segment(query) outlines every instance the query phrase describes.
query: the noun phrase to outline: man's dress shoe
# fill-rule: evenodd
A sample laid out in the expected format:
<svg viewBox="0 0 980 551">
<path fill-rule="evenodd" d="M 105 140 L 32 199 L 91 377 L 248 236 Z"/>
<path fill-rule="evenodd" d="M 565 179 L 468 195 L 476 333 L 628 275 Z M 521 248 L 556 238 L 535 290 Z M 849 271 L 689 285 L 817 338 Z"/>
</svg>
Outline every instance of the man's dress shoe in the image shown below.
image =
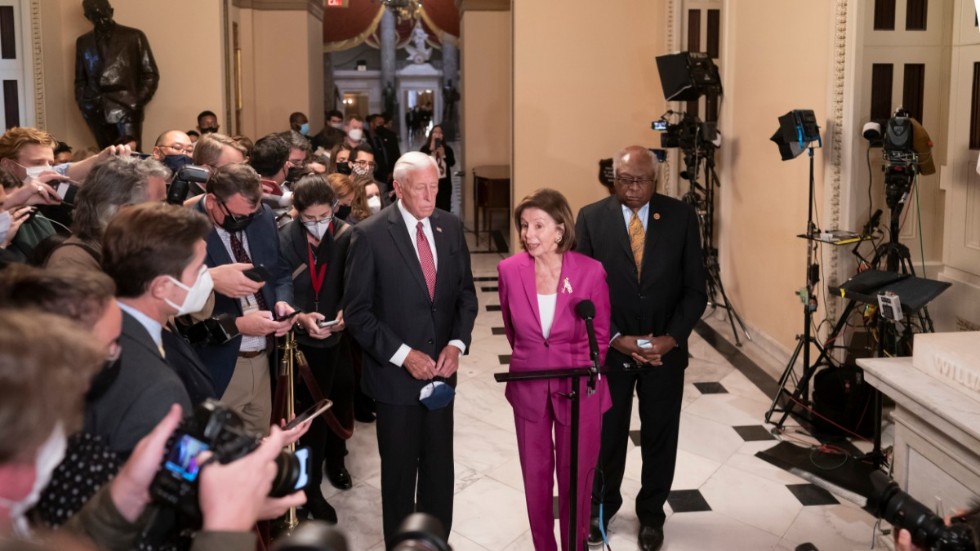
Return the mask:
<svg viewBox="0 0 980 551">
<path fill-rule="evenodd" d="M 664 533 L 662 527 L 642 526 L 638 535 L 638 546 L 641 551 L 658 551 L 662 546 L 664 539 Z"/>
</svg>

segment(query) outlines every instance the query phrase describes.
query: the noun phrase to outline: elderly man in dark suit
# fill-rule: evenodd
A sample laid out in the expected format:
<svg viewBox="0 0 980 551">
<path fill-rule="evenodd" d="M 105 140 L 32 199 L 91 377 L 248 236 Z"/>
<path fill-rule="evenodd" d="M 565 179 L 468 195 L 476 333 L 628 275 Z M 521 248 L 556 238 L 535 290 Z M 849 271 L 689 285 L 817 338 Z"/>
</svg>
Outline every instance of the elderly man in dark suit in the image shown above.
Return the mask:
<svg viewBox="0 0 980 551">
<path fill-rule="evenodd" d="M 159 80 L 159 73 L 148 40 L 141 30 L 116 24 L 112 18 L 114 11 L 107 0 L 82 0 L 85 17 L 94 24 L 94 30 L 80 36 L 76 42 L 75 81 L 75 99 L 100 148 L 111 146 L 121 137 L 127 135 L 136 137 L 138 147 L 142 137 L 143 109 L 155 93 Z"/>
<path fill-rule="evenodd" d="M 453 403 L 431 410 L 420 402 L 420 391 L 435 380 L 455 387 L 459 356 L 468 348 L 478 305 L 461 221 L 448 212 L 435 209 L 439 172 L 432 158 L 419 152 L 403 154 L 394 166 L 394 188 L 399 201 L 354 227 L 348 260 L 345 315 L 348 329 L 366 352 L 362 384 L 366 393 L 377 401 L 377 434 L 381 459 L 382 504 L 384 535 L 388 543 L 402 520 L 416 510 L 437 516 L 448 532 L 451 528 L 454 478 L 453 451 Z"/>
<path fill-rule="evenodd" d="M 684 376 L 688 360 L 687 339 L 706 307 L 706 285 L 696 214 L 689 205 L 656 192 L 657 166 L 654 156 L 643 146 L 630 146 L 614 156 L 615 195 L 582 208 L 576 224 L 578 251 L 601 261 L 607 273 L 612 315 L 610 332 L 612 336 L 606 362 L 607 367 L 627 370 L 607 375 L 613 406 L 603 416 L 601 448 L 593 492 L 593 517 L 590 544 L 601 541 L 599 530 L 599 504 L 603 504 L 603 527 L 622 505 L 621 486 L 625 466 L 634 391 L 638 397 L 641 426 L 642 462 L 641 489 L 636 499 L 636 510 L 641 526 L 637 541 L 641 551 L 658 550 L 663 543 L 664 506 L 673 481 Z"/>
</svg>

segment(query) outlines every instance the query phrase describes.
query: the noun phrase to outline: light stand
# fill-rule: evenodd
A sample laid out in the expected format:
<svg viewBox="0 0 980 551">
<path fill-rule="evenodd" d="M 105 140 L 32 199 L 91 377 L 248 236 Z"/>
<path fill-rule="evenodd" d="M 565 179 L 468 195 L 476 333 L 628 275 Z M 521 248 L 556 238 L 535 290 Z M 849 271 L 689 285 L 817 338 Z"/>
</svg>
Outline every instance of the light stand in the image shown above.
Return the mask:
<svg viewBox="0 0 980 551">
<path fill-rule="evenodd" d="M 817 142 L 817 148 L 822 145 L 818 126 L 812 110 L 796 110 L 779 117 L 780 127 L 770 139 L 777 144 L 783 161 L 793 159 L 806 150 L 809 158 L 808 201 L 808 211 L 807 228 L 804 237 L 807 241 L 805 296 L 801 296 L 803 303 L 804 330 L 802 335 L 797 335 L 797 345 L 779 381 L 779 388 L 771 406 L 765 416 L 765 422 L 770 422 L 775 411 L 781 411 L 782 415 L 776 425 L 780 429 L 796 403 L 806 397 L 808 382 L 817 366 L 811 366 L 810 359 L 811 344 L 822 350 L 821 357 L 826 355 L 812 332 L 812 317 L 817 308 L 815 287 L 819 280 L 819 267 L 814 260 L 816 251 L 815 235 L 816 231 L 813 219 L 815 187 L 814 178 L 814 152 L 813 141 Z M 804 374 L 787 402 L 782 406 L 783 396 L 788 393 L 786 386 L 790 378 L 795 375 L 795 364 L 802 351 Z"/>
</svg>

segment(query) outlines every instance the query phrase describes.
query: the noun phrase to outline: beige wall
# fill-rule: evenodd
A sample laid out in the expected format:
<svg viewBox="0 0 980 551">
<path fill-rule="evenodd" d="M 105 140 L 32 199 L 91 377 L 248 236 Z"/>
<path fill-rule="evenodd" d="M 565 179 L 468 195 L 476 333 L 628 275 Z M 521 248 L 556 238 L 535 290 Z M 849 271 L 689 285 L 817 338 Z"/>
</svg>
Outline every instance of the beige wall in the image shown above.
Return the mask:
<svg viewBox="0 0 980 551">
<path fill-rule="evenodd" d="M 805 242 L 795 236 L 806 231 L 808 195 L 808 161 L 805 154 L 791 161 L 781 161 L 776 146 L 768 139 L 778 126 L 777 117 L 793 109 L 813 109 L 827 141 L 827 112 L 832 45 L 832 2 L 813 2 L 774 0 L 726 3 L 728 24 L 724 49 L 728 53 L 721 127 L 725 140 L 721 154 L 720 227 L 720 251 L 724 285 L 734 305 L 747 322 L 787 351 L 793 348 L 795 335 L 803 331 L 802 306 L 794 291 L 805 284 Z M 816 206 L 821 214 L 826 214 L 822 198 L 823 164 L 830 149 L 818 149 L 815 154 Z M 760 33 L 759 21 L 807 21 L 804 46 L 800 46 L 800 26 L 789 24 L 767 24 Z"/>
<path fill-rule="evenodd" d="M 235 106 L 226 102 L 226 66 L 230 73 L 234 58 L 231 48 L 225 48 L 223 1 L 173 0 L 164 3 L 139 0 L 114 0 L 115 20 L 120 24 L 140 29 L 148 36 L 161 76 L 158 90 L 146 109 L 143 130 L 144 151 L 148 150 L 160 132 L 171 129 L 187 130 L 196 126 L 196 114 L 205 109 L 217 112 L 223 132 L 235 132 L 233 121 L 228 119 Z M 242 49 L 243 118 L 240 132 L 255 138 L 269 133 L 288 129 L 288 115 L 294 111 L 306 111 L 313 129 L 322 127 L 323 78 L 322 23 L 304 7 L 286 10 L 229 9 L 227 38 L 231 41 L 231 22 L 238 22 Z M 72 0 L 42 1 L 44 104 L 47 130 L 77 148 L 96 144 L 74 102 L 73 82 L 76 37 L 91 29 L 91 24 L 83 17 L 80 1 Z"/>
<path fill-rule="evenodd" d="M 461 35 L 461 103 L 463 142 L 463 159 L 465 174 L 462 195 L 464 218 L 468 226 L 472 224 L 473 216 L 472 193 L 472 168 L 484 165 L 506 165 L 511 163 L 511 73 L 512 63 L 511 44 L 512 40 L 511 15 L 510 11 L 485 11 L 467 10 L 462 14 Z"/>
<path fill-rule="evenodd" d="M 141 0 L 115 0 L 112 4 L 115 11 L 115 20 L 120 24 L 142 30 L 149 40 L 161 77 L 156 95 L 146 108 L 143 129 L 144 151 L 162 131 L 176 128 L 185 130 L 195 126 L 197 113 L 207 108 L 221 114 L 224 110 L 222 57 L 221 12 L 220 3 L 200 0 L 171 0 L 167 2 L 148 2 Z M 44 90 L 44 107 L 47 130 L 77 149 L 96 144 L 84 121 L 74 101 L 75 38 L 93 28 L 83 15 L 80 0 L 42 1 L 42 19 Z M 192 11 L 195 17 L 186 17 Z"/>
<path fill-rule="evenodd" d="M 241 9 L 244 97 L 243 132 L 253 138 L 289 129 L 288 116 L 295 111 L 305 112 L 310 120 L 310 127 L 316 131 L 323 126 L 323 80 L 322 21 L 314 17 L 306 10 L 251 10 Z"/>
<path fill-rule="evenodd" d="M 574 213 L 584 205 L 607 196 L 606 190 L 597 182 L 598 160 L 629 144 L 657 145 L 659 138 L 650 129 L 650 122 L 664 112 L 664 101 L 654 58 L 664 51 L 665 4 L 665 0 L 620 0 L 602 3 L 602 14 L 590 9 L 569 9 L 565 0 L 537 0 L 513 3 L 514 87 L 513 199 L 518 200 L 539 187 L 554 187 L 567 196 Z M 518 250 L 516 235 L 512 235 L 512 249 Z"/>
</svg>

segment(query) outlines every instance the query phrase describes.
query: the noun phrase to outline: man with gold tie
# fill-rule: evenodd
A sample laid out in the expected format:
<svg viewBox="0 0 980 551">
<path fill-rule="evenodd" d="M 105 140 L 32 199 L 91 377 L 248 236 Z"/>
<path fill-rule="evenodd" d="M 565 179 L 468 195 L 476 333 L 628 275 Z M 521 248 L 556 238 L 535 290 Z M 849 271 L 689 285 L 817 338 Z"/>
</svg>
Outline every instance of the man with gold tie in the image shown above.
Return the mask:
<svg viewBox="0 0 980 551">
<path fill-rule="evenodd" d="M 606 270 L 611 304 L 611 339 L 605 365 L 615 370 L 607 375 L 613 406 L 603 415 L 601 447 L 593 491 L 592 527 L 589 540 L 591 545 L 601 542 L 600 522 L 604 530 L 624 501 L 620 492 L 628 448 L 631 413 L 634 391 L 638 399 L 643 464 L 640 491 L 636 499 L 636 510 L 641 526 L 638 536 L 638 548 L 644 551 L 659 549 L 663 542 L 664 506 L 670 490 L 675 466 L 684 374 L 688 361 L 687 338 L 702 315 L 707 302 L 705 277 L 696 213 L 692 207 L 676 199 L 656 193 L 658 171 L 655 156 L 643 146 L 628 146 L 613 157 L 615 195 L 582 208 L 576 221 L 577 250 L 600 261 Z"/>
</svg>

